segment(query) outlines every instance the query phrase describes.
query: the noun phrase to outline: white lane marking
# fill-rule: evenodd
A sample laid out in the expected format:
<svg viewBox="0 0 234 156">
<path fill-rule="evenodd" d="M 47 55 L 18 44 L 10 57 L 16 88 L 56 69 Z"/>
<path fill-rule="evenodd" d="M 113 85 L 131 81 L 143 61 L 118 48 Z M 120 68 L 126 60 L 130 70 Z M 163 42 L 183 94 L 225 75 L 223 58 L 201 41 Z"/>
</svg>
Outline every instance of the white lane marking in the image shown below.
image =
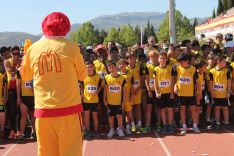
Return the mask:
<svg viewBox="0 0 234 156">
<path fill-rule="evenodd" d="M 229 130 L 224 130 L 227 132 L 231 135 L 234 136 L 234 133 L 233 132 Z"/>
<path fill-rule="evenodd" d="M 2 156 L 6 156 L 15 148 L 17 144 L 15 144 L 11 146 Z"/>
<path fill-rule="evenodd" d="M 82 154 L 83 152 L 82 156 L 85 156 L 85 152 L 87 141 L 85 140 L 83 141 L 83 145 Z"/>
<path fill-rule="evenodd" d="M 154 133 L 158 140 L 163 149 L 167 156 L 172 156 L 171 152 L 169 150 L 165 144 L 156 131 L 154 131 Z"/>
</svg>

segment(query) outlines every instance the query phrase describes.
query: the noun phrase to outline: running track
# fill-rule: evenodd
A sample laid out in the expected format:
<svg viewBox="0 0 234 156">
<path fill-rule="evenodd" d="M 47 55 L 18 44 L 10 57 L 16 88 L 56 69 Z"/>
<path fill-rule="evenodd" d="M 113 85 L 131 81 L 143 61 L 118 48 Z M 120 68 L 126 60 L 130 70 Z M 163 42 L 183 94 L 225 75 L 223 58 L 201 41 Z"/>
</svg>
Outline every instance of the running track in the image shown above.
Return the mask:
<svg viewBox="0 0 234 156">
<path fill-rule="evenodd" d="M 104 137 L 101 137 L 98 139 L 90 141 L 84 141 L 84 146 L 83 148 L 84 156 L 128 156 L 126 155 L 133 156 L 208 156 L 234 156 L 234 131 L 220 130 L 222 131 L 206 131 L 199 134 L 189 133 L 184 136 L 178 135 L 165 135 L 159 134 L 155 132 L 151 134 L 137 134 L 125 137 L 121 139 L 115 137 L 109 140 Z M 36 150 L 37 146 L 35 142 L 29 140 L 24 144 L 14 144 L 7 142 L 0 142 L 0 156 L 36 156 L 37 154 Z"/>
</svg>

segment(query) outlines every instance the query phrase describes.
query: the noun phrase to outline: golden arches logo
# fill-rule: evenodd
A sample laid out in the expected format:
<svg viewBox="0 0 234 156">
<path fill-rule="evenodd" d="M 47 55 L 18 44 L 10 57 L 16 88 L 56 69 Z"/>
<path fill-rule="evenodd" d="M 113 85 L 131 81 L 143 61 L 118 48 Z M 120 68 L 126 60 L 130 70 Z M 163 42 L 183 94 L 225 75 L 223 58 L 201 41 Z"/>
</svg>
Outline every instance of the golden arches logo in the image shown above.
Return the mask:
<svg viewBox="0 0 234 156">
<path fill-rule="evenodd" d="M 59 57 L 56 52 L 51 51 L 49 52 L 42 52 L 39 58 L 38 65 L 39 73 L 40 75 L 44 75 L 46 69 L 47 72 L 53 72 L 51 71 L 58 72 L 62 72 L 61 63 Z"/>
</svg>

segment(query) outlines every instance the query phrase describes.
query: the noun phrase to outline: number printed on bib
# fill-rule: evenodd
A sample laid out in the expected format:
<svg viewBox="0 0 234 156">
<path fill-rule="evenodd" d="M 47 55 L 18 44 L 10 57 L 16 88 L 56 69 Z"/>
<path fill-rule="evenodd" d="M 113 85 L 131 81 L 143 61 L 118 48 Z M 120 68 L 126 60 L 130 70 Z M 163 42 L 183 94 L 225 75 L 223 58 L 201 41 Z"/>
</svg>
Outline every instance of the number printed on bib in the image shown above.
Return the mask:
<svg viewBox="0 0 234 156">
<path fill-rule="evenodd" d="M 122 87 L 119 85 L 110 85 L 109 88 L 109 92 L 116 93 L 122 92 L 121 91 Z"/>
<path fill-rule="evenodd" d="M 214 90 L 220 91 L 224 91 L 225 88 L 223 84 L 214 84 L 213 87 Z"/>
<path fill-rule="evenodd" d="M 159 87 L 162 88 L 166 88 L 170 86 L 171 85 L 171 81 L 169 80 L 162 80 L 164 81 L 159 81 Z"/>
<path fill-rule="evenodd" d="M 180 83 L 185 84 L 190 84 L 191 82 L 191 77 L 180 77 L 179 80 Z"/>
<path fill-rule="evenodd" d="M 31 81 L 26 81 L 25 84 L 25 88 L 28 89 L 32 89 L 32 86 Z"/>
<path fill-rule="evenodd" d="M 107 74 L 106 72 L 105 72 L 98 72 L 98 73 L 103 80 L 104 78 Z"/>
<path fill-rule="evenodd" d="M 91 84 L 87 85 L 87 92 L 90 93 L 95 93 L 97 90 L 97 86 L 95 85 L 89 85 Z"/>
</svg>

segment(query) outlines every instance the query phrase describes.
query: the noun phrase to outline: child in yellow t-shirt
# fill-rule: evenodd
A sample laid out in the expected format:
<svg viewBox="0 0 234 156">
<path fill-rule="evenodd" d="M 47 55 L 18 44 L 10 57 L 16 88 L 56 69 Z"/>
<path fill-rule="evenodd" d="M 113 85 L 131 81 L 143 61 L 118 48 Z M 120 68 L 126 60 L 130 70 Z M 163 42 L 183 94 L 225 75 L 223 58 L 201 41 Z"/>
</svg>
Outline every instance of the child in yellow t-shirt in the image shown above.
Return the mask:
<svg viewBox="0 0 234 156">
<path fill-rule="evenodd" d="M 210 89 L 212 100 L 214 104 L 215 119 L 216 123 L 216 128 L 220 128 L 220 109 L 222 109 L 224 118 L 224 125 L 225 127 L 229 127 L 229 110 L 228 112 L 229 101 L 231 90 L 231 76 L 230 72 L 226 67 L 226 57 L 224 56 L 217 56 L 217 64 L 215 68 L 211 69 L 209 74 L 210 80 Z"/>
<path fill-rule="evenodd" d="M 126 94 L 126 90 L 125 86 L 126 82 L 125 77 L 119 74 L 118 73 L 118 69 L 115 62 L 111 61 L 109 61 L 107 65 L 109 70 L 110 74 L 106 75 L 105 78 L 104 97 L 103 101 L 108 110 L 109 118 L 109 123 L 110 129 L 107 136 L 109 138 L 113 138 L 111 137 L 115 134 L 114 127 L 114 119 L 115 115 L 117 117 L 118 125 L 117 134 L 118 132 L 119 137 L 124 137 L 123 128 L 122 109 L 124 105 L 126 102 L 126 96 L 123 96 Z"/>
<path fill-rule="evenodd" d="M 126 127 L 125 131 L 127 134 L 131 134 L 130 127 L 130 123 L 132 119 L 131 116 L 132 107 L 133 97 L 133 88 L 134 80 L 132 74 L 128 71 L 126 67 L 127 67 L 128 63 L 127 60 L 123 59 L 120 59 L 118 63 L 118 64 L 120 71 L 119 73 L 123 76 L 125 77 L 126 83 L 126 95 L 125 93 L 126 99 L 126 103 L 124 105 L 125 119 L 126 123 Z"/>
<path fill-rule="evenodd" d="M 98 136 L 98 119 L 99 101 L 98 94 L 101 90 L 102 89 L 101 85 L 102 81 L 101 77 L 97 74 L 96 75 L 95 68 L 93 62 L 89 61 L 87 63 L 86 61 L 86 66 L 88 74 L 83 83 L 83 101 L 84 119 L 84 125 L 86 129 L 85 137 L 86 139 L 90 139 L 93 135 L 94 138 Z M 92 112 L 92 115 L 94 124 L 94 128 L 95 132 L 91 135 L 90 128 L 90 112 Z"/>
<path fill-rule="evenodd" d="M 190 108 L 191 113 L 193 122 L 193 130 L 195 133 L 199 133 L 200 131 L 197 125 L 198 121 L 197 122 L 196 107 L 196 102 L 197 100 L 201 100 L 201 97 L 200 84 L 198 80 L 198 75 L 196 69 L 196 68 L 189 64 L 190 57 L 189 55 L 185 53 L 181 53 L 178 58 L 179 63 L 180 61 L 180 66 L 176 67 L 175 74 L 176 76 L 175 91 L 178 95 L 180 107 L 180 114 L 183 127 L 182 128 L 181 134 L 185 134 L 187 132 L 186 117 L 186 106 L 189 106 Z M 196 96 L 195 92 L 200 93 Z"/>
</svg>

